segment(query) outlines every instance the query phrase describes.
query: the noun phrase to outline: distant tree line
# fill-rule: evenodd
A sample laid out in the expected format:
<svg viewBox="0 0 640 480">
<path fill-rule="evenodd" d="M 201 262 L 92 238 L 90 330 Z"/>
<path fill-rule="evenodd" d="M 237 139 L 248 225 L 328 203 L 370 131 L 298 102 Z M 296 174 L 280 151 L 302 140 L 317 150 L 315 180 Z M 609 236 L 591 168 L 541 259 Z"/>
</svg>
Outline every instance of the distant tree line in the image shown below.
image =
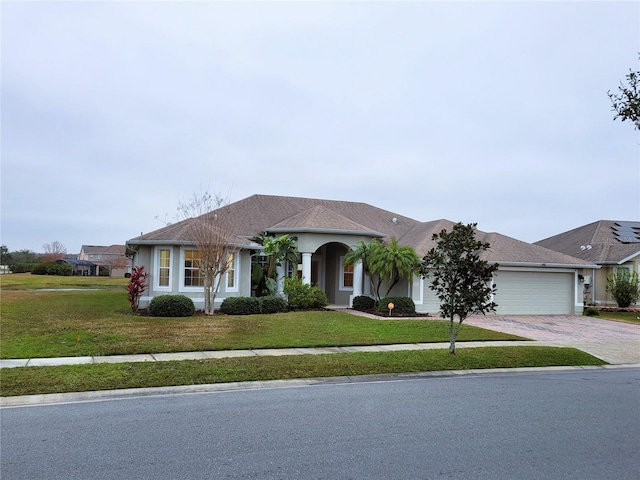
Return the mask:
<svg viewBox="0 0 640 480">
<path fill-rule="evenodd" d="M 70 273 L 71 269 L 71 265 L 62 265 L 55 262 L 65 257 L 66 253 L 66 248 L 60 241 L 55 241 L 51 243 L 43 245 L 44 253 L 37 253 L 31 250 L 27 249 L 12 251 L 5 245 L 0 246 L 0 265 L 7 267 L 13 273 L 34 273 L 43 274 L 66 275 Z"/>
</svg>

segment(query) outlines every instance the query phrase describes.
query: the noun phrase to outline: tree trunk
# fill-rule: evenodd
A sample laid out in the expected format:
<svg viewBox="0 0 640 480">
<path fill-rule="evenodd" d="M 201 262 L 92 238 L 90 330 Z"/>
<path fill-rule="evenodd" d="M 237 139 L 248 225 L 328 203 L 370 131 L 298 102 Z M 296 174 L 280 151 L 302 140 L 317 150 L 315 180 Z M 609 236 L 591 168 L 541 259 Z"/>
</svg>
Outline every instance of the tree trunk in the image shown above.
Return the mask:
<svg viewBox="0 0 640 480">
<path fill-rule="evenodd" d="M 450 354 L 454 355 L 456 354 L 455 347 L 456 335 L 454 332 L 454 320 L 453 315 L 450 319 L 449 326 L 449 341 L 450 339 L 449 352 Z"/>
</svg>

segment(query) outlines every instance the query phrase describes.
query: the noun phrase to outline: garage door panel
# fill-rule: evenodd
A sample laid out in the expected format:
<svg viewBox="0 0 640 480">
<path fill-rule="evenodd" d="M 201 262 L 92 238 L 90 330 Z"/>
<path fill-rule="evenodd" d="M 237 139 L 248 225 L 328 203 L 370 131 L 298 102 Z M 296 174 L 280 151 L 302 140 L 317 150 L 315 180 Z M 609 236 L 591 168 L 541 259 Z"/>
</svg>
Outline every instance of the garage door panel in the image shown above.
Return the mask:
<svg viewBox="0 0 640 480">
<path fill-rule="evenodd" d="M 503 314 L 573 314 L 573 287 L 574 277 L 573 273 L 498 271 L 495 278 L 497 290 L 494 300 L 498 305 L 496 313 Z"/>
</svg>

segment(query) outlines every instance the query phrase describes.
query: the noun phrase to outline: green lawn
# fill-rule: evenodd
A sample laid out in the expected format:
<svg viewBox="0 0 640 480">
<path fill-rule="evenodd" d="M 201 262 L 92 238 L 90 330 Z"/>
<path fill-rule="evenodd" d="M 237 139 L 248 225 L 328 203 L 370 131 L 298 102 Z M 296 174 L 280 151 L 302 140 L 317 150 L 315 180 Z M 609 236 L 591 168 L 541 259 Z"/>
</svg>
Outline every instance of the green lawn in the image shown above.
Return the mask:
<svg viewBox="0 0 640 480">
<path fill-rule="evenodd" d="M 622 321 L 629 323 L 633 323 L 640 324 L 640 312 L 613 312 L 601 311 L 598 318 L 611 319 Z"/>
<path fill-rule="evenodd" d="M 447 323 L 436 319 L 418 320 L 395 320 L 373 319 L 332 311 L 293 312 L 269 315 L 233 316 L 220 315 L 210 316 L 199 315 L 183 318 L 167 318 L 133 315 L 130 310 L 124 289 L 98 289 L 94 283 L 88 289 L 47 291 L 35 289 L 20 289 L 2 290 L 1 315 L 0 358 L 21 358 L 101 355 L 260 348 L 310 347 L 447 341 Z M 459 341 L 522 339 L 518 337 L 464 325 L 459 336 Z M 66 280 L 74 277 L 47 277 Z"/>
<path fill-rule="evenodd" d="M 447 349 L 377 353 L 362 353 L 265 357 L 228 358 L 216 360 L 142 363 L 103 364 L 49 367 L 22 367 L 3 370 L 0 394 L 6 396 L 70 392 L 179 385 L 190 385 L 278 379 L 324 377 L 472 369 L 560 366 L 565 365 L 602 365 L 606 363 L 579 350 L 568 348 L 526 346 L 528 347 L 491 347 L 459 349 L 456 355 L 450 355 Z"/>
<path fill-rule="evenodd" d="M 239 349 L 336 346 L 448 341 L 447 323 L 436 319 L 391 320 L 362 317 L 334 311 L 293 312 L 284 314 L 241 316 L 197 316 L 185 318 L 162 318 L 134 315 L 130 311 L 124 288 L 127 280 L 96 277 L 56 277 L 11 274 L 0 276 L 0 357 L 4 359 Z M 457 355 L 450 355 L 446 348 L 441 350 L 240 358 L 200 361 L 84 365 L 52 367 L 30 367 L 3 369 L 0 386 L 1 396 L 153 386 L 183 385 L 256 380 L 392 373 L 478 368 L 565 365 L 603 365 L 602 361 L 575 349 L 530 346 L 459 349 Z M 463 325 L 457 341 L 522 340 L 519 337 Z"/>
</svg>

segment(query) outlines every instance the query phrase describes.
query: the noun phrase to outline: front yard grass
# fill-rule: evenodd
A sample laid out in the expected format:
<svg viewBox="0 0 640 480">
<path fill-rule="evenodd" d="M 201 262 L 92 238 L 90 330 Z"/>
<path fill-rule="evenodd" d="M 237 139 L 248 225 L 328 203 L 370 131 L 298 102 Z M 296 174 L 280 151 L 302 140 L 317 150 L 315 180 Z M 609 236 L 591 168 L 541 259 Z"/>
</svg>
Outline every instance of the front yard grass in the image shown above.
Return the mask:
<svg viewBox="0 0 640 480">
<path fill-rule="evenodd" d="M 382 374 L 471 369 L 560 366 L 571 365 L 602 365 L 606 363 L 579 350 L 568 348 L 525 346 L 527 347 L 490 347 L 458 349 L 456 355 L 449 354 L 447 349 L 412 351 L 289 356 L 275 357 L 249 357 L 194 361 L 175 361 L 150 363 L 99 364 L 50 367 L 26 367 L 3 369 L 0 390 L 1 396 L 8 396 L 165 386 L 206 384 L 264 380 Z"/>
<path fill-rule="evenodd" d="M 367 318 L 334 311 L 291 312 L 282 314 L 239 316 L 214 315 L 179 318 L 166 318 L 131 315 L 124 291 L 102 290 L 68 291 L 40 291 L 2 290 L 1 319 L 0 358 L 22 358 L 153 353 L 239 349 L 336 346 L 448 341 L 447 323 L 439 320 L 384 320 Z M 523 340 L 515 336 L 465 325 L 459 335 L 458 341 Z"/>
<path fill-rule="evenodd" d="M 600 310 L 599 316 L 594 318 L 612 319 L 614 320 L 623 321 L 629 323 L 633 323 L 640 324 L 640 311 L 630 312 L 601 311 Z"/>
<path fill-rule="evenodd" d="M 10 274 L 0 276 L 0 358 L 27 358 L 270 348 L 341 346 L 407 343 L 448 342 L 447 322 L 436 319 L 389 320 L 363 317 L 332 311 L 292 312 L 284 314 L 241 316 L 197 316 L 185 318 L 161 318 L 131 314 L 124 289 L 127 280 L 98 277 L 57 277 Z M 457 349 L 457 355 L 449 355 L 448 349 L 394 352 L 235 358 L 195 361 L 78 365 L 73 366 L 8 368 L 0 371 L 0 395 L 6 396 L 129 388 L 262 380 L 486 368 L 535 367 L 558 365 L 604 365 L 602 361 L 576 349 L 528 346 Z M 520 337 L 464 325 L 457 341 L 524 340 Z"/>
</svg>

